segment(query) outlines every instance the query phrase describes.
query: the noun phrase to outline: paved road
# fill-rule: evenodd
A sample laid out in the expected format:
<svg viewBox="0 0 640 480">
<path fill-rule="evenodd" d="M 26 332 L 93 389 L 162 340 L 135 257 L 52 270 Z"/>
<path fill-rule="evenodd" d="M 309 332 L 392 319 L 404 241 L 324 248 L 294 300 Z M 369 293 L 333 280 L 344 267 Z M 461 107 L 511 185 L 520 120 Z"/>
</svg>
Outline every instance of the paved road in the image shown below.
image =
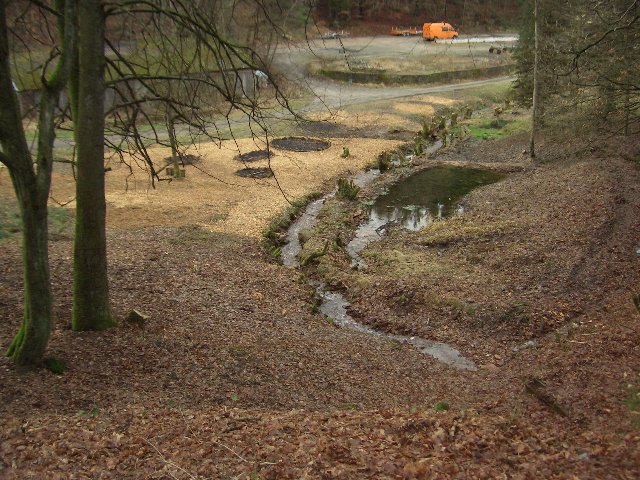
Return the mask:
<svg viewBox="0 0 640 480">
<path fill-rule="evenodd" d="M 378 58 L 385 57 L 406 58 L 409 63 L 412 57 L 418 57 L 437 50 L 443 53 L 450 47 L 459 50 L 462 45 L 471 48 L 487 48 L 479 44 L 490 43 L 500 45 L 513 43 L 518 38 L 512 35 L 495 36 L 462 37 L 454 41 L 439 42 L 435 44 L 431 42 L 425 42 L 419 37 L 365 37 L 323 40 L 312 40 L 308 44 L 280 48 L 276 53 L 274 61 L 276 66 L 289 80 L 306 87 L 314 94 L 315 100 L 305 108 L 305 113 L 326 108 L 334 109 L 350 105 L 417 95 L 447 92 L 455 90 L 466 89 L 507 80 L 510 77 L 504 77 L 438 86 L 368 86 L 343 82 L 339 82 L 313 76 L 308 73 L 308 65 L 315 60 L 337 58 L 346 54 L 351 60 Z"/>
</svg>

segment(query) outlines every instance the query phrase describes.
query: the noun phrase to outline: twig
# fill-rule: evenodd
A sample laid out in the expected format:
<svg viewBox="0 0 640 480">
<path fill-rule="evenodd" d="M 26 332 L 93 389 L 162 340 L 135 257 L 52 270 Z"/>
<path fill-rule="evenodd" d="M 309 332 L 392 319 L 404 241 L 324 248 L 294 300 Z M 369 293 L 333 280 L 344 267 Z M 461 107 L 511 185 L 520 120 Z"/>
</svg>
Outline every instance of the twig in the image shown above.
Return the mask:
<svg viewBox="0 0 640 480">
<path fill-rule="evenodd" d="M 211 441 L 215 444 L 225 449 L 230 452 L 239 459 L 243 462 L 250 464 L 255 464 L 255 462 L 251 462 L 243 457 L 234 450 L 221 442 L 217 440 L 213 439 Z M 180 412 L 188 429 L 195 438 L 196 436 L 195 432 L 192 429 L 183 412 L 181 410 Z M 257 465 L 277 465 L 279 462 L 257 462 Z M 256 420 L 256 417 L 245 417 L 235 420 L 243 421 L 247 421 Z M 241 425 L 238 428 L 228 429 L 222 432 L 227 433 L 234 430 L 241 428 Z"/>
<path fill-rule="evenodd" d="M 546 386 L 540 379 L 533 377 L 525 382 L 525 390 L 534 396 L 542 403 L 553 411 L 565 417 L 569 417 L 567 410 L 556 401 L 552 396 L 544 390 Z"/>
<path fill-rule="evenodd" d="M 246 463 L 252 463 L 247 460 L 232 449 L 229 447 L 218 441 L 212 438 L 212 442 L 222 447 L 235 455 L 237 458 Z"/>
<path fill-rule="evenodd" d="M 145 438 L 143 438 L 144 441 L 154 448 L 154 449 L 165 463 L 166 464 L 172 466 L 177 469 L 184 473 L 190 478 L 194 480 L 197 480 L 197 477 L 194 476 L 189 472 L 175 463 L 167 459 L 162 453 L 155 445 Z M 171 477 L 177 480 L 179 478 L 169 472 L 168 472 Z"/>
</svg>

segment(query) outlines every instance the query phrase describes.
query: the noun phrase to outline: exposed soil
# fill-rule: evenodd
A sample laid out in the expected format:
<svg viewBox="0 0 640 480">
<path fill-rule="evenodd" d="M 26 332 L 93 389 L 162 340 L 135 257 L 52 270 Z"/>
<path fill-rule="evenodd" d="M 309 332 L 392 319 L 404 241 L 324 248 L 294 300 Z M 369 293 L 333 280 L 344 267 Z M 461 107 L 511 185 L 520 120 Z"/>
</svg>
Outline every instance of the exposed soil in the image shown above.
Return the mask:
<svg viewBox="0 0 640 480">
<path fill-rule="evenodd" d="M 273 152 L 266 150 L 255 150 L 250 152 L 238 155 L 237 158 L 239 161 L 246 162 L 252 162 L 260 160 L 267 159 L 273 156 Z"/>
<path fill-rule="evenodd" d="M 331 146 L 330 142 L 325 140 L 301 137 L 287 137 L 283 138 L 275 139 L 270 144 L 276 148 L 290 151 L 299 152 L 306 152 L 326 150 Z"/>
<path fill-rule="evenodd" d="M 163 186 L 159 194 L 123 193 L 114 186 L 127 172 L 110 171 L 108 242 L 113 313 L 120 319 L 133 307 L 150 317 L 143 327 L 126 324 L 104 332 L 75 333 L 70 330 L 72 242 L 63 236 L 50 244 L 55 323 L 48 354 L 65 360 L 69 369 L 60 377 L 45 370 L 19 372 L 5 359 L 0 362 L 0 477 L 7 478 L 459 478 L 637 478 L 640 474 L 640 317 L 630 298 L 640 290 L 639 245 L 640 177 L 638 144 L 618 139 L 593 153 L 579 145 L 541 145 L 541 165 L 531 166 L 522 154 L 528 139 L 516 136 L 501 140 L 465 142 L 441 158 L 456 164 L 493 162 L 494 167 L 514 172 L 502 182 L 476 190 L 464 200 L 468 212 L 417 233 L 397 232 L 366 250 L 367 272 L 351 272 L 339 246 L 358 222 L 357 203 L 335 203 L 342 222 L 317 270 L 350 295 L 359 321 L 392 331 L 416 334 L 456 345 L 483 367 L 476 372 L 456 371 L 404 345 L 337 328 L 313 310 L 313 291 L 297 271 L 280 266 L 261 250 L 257 234 L 270 214 L 282 206 L 274 201 L 258 212 L 261 191 L 271 200 L 274 189 L 249 178 L 241 188 L 214 182 L 227 196 L 216 197 L 209 178 L 191 166 L 184 181 Z M 340 159 L 340 145 L 313 155 L 271 159 L 282 183 L 297 193 L 320 187 L 324 178 L 361 167 L 396 142 L 368 141 L 365 153 L 354 141 L 348 146 L 356 158 Z M 21 256 L 18 237 L 0 239 L 0 345 L 7 345 L 19 326 L 22 304 Z M 231 149 L 223 155 L 204 154 L 202 168 L 227 182 L 237 165 Z M 242 221 L 225 218 L 202 227 L 187 225 L 224 212 L 243 212 Z M 9 188 L 6 172 L 0 172 L 1 192 Z M 170 205 L 166 218 L 158 213 L 161 205 Z M 67 184 L 56 186 L 58 192 L 70 192 Z"/>
<path fill-rule="evenodd" d="M 235 175 L 242 177 L 249 178 L 269 178 L 274 176 L 273 172 L 270 168 L 264 167 L 257 168 L 247 168 L 241 169 L 235 172 Z"/>
</svg>

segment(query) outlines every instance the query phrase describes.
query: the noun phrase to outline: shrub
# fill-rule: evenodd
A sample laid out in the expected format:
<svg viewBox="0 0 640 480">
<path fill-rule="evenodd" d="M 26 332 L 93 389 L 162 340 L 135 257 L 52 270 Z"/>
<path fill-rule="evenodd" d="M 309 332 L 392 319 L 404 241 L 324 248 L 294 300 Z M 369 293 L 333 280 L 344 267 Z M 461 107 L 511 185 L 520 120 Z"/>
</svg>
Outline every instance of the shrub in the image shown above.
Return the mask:
<svg viewBox="0 0 640 480">
<path fill-rule="evenodd" d="M 344 178 L 340 178 L 338 181 L 338 195 L 343 198 L 350 200 L 354 200 L 357 196 L 360 190 L 360 187 L 354 184 L 353 180 L 348 180 Z"/>
<path fill-rule="evenodd" d="M 432 136 L 433 130 L 432 131 L 433 128 L 432 123 L 427 120 L 428 119 L 423 119 L 421 122 L 422 128 L 420 134 L 423 138 L 427 139 Z"/>
</svg>

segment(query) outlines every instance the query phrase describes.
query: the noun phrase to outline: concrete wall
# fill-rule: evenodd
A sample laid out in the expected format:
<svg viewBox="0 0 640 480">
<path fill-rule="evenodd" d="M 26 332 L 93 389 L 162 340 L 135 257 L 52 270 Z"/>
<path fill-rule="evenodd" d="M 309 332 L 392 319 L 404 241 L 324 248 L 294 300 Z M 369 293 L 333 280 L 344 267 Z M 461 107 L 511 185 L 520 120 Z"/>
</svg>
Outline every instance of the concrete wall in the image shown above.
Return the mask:
<svg viewBox="0 0 640 480">
<path fill-rule="evenodd" d="M 384 72 L 357 72 L 326 70 L 320 70 L 321 74 L 333 79 L 347 82 L 362 83 L 407 84 L 417 84 L 444 83 L 454 80 L 461 80 L 485 78 L 507 75 L 513 73 L 515 65 L 504 65 L 491 67 L 427 74 L 392 74 Z"/>
</svg>

